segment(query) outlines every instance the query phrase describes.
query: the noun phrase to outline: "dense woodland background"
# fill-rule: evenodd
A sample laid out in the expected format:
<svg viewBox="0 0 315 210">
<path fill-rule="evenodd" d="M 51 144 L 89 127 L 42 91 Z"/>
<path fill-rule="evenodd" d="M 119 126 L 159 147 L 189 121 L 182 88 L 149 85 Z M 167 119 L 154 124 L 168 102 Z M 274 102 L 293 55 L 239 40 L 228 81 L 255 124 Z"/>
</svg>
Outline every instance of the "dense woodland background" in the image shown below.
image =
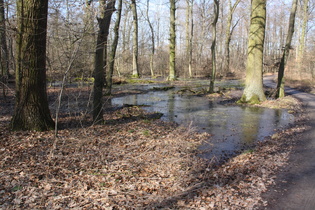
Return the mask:
<svg viewBox="0 0 315 210">
<path fill-rule="evenodd" d="M 86 0 L 51 0 L 49 3 L 47 53 L 47 69 L 48 81 L 60 81 L 66 71 L 70 69 L 67 78 L 68 82 L 88 80 L 92 78 L 97 30 L 97 18 L 99 14 L 99 8 L 98 1 L 92 1 L 89 6 Z M 214 16 L 214 1 L 200 0 L 177 0 L 176 5 L 176 69 L 179 77 L 206 77 L 211 75 L 211 49 L 212 35 L 211 26 Z M 153 76 L 168 77 L 169 67 L 169 1 L 165 0 L 136 0 L 138 19 L 138 63 L 139 73 L 142 77 Z M 244 76 L 250 15 L 250 0 L 237 1 L 221 0 L 217 25 L 217 40 L 216 44 L 217 72 L 218 77 L 235 75 Z M 311 79 L 315 77 L 314 66 L 315 61 L 314 54 L 315 33 L 314 26 L 314 14 L 315 2 L 311 0 L 299 0 L 295 31 L 289 60 L 286 72 L 286 76 L 296 79 Z M 267 1 L 267 20 L 264 63 L 264 71 L 276 71 L 281 58 L 286 36 L 291 5 L 291 1 L 282 0 L 278 1 Z M 131 9 L 131 1 L 123 1 L 123 6 L 115 64 L 114 76 L 131 76 L 133 61 L 133 15 Z M 14 55 L 16 26 L 15 1 L 4 1 L 5 7 L 6 31 L 9 54 L 9 67 L 11 75 L 14 75 L 15 63 Z M 230 66 L 226 67 L 226 39 L 228 33 L 231 33 L 230 50 Z M 117 16 L 113 13 L 109 35 L 108 49 L 114 37 L 113 29 Z M 230 10 L 236 4 L 232 20 L 232 25 L 228 27 L 228 21 Z M 189 47 L 191 47 L 192 57 L 190 74 L 189 69 Z M 150 68 L 150 57 L 153 51 L 153 73 Z"/>
</svg>

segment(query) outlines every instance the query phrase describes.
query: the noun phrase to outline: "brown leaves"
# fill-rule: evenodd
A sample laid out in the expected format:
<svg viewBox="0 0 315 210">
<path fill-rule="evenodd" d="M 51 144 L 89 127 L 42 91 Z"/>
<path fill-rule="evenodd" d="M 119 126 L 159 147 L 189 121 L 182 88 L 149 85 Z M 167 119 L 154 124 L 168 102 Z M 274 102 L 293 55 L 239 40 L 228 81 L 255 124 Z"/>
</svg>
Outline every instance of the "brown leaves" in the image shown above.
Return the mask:
<svg viewBox="0 0 315 210">
<path fill-rule="evenodd" d="M 173 124 L 147 118 L 147 113 L 136 107 L 127 107 L 121 110 L 105 114 L 107 124 L 80 128 L 60 130 L 58 140 L 54 139 L 53 132 L 26 132 L 12 133 L 0 127 L 0 132 L 3 139 L 0 143 L 0 208 L 24 208 L 35 209 L 39 208 L 58 209 L 72 208 L 79 209 L 134 209 L 175 208 L 198 209 L 251 209 L 261 201 L 260 194 L 266 190 L 267 186 L 274 183 L 274 171 L 285 163 L 290 146 L 285 150 L 281 139 L 286 135 L 291 136 L 295 132 L 301 132 L 297 128 L 281 133 L 278 137 L 260 145 L 254 151 L 242 154 L 231 159 L 221 166 L 214 167 L 209 161 L 199 158 L 197 147 L 211 135 L 195 133 L 192 127 L 185 128 L 178 127 Z M 57 146 L 52 149 L 55 141 Z"/>
</svg>

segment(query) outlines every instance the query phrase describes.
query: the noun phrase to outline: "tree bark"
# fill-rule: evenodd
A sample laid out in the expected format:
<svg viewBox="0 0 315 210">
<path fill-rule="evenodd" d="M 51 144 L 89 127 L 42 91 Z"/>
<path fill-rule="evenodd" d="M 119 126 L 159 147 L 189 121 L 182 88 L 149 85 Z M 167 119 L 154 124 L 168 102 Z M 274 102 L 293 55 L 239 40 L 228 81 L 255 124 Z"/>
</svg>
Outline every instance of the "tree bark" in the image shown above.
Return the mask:
<svg viewBox="0 0 315 210">
<path fill-rule="evenodd" d="M 301 63 L 305 49 L 306 40 L 307 28 L 309 17 L 309 0 L 305 0 L 304 2 L 303 11 L 303 20 L 301 28 L 301 33 L 299 41 L 298 54 L 297 59 L 298 57 L 298 62 Z"/>
<path fill-rule="evenodd" d="M 214 19 L 212 23 L 212 34 L 213 38 L 211 47 L 212 63 L 212 69 L 210 82 L 209 93 L 214 93 L 214 85 L 216 74 L 216 30 L 217 32 L 216 27 L 218 21 L 219 13 L 219 0 L 214 0 Z"/>
<path fill-rule="evenodd" d="M 240 1 L 241 0 L 237 0 L 232 6 L 231 0 L 229 0 L 229 10 L 227 24 L 225 41 L 224 48 L 225 55 L 224 66 L 223 70 L 226 75 L 229 71 L 230 73 L 230 45 L 231 39 L 235 26 L 234 24 L 233 28 L 232 25 L 233 15 L 236 8 Z M 232 29 L 230 28 L 232 27 Z"/>
<path fill-rule="evenodd" d="M 176 80 L 176 66 L 175 62 L 176 54 L 176 23 L 175 25 L 176 17 L 176 0 L 170 0 L 170 34 L 169 57 L 169 75 L 168 80 L 170 81 L 172 81 Z"/>
<path fill-rule="evenodd" d="M 132 77 L 135 78 L 139 78 L 138 60 L 138 22 L 137 11 L 136 2 L 135 0 L 131 0 L 131 7 L 133 15 L 133 68 Z"/>
<path fill-rule="evenodd" d="M 114 66 L 116 54 L 117 44 L 118 46 L 119 34 L 119 30 L 121 18 L 122 8 L 122 0 L 118 0 L 118 7 L 117 11 L 118 11 L 117 15 L 117 19 L 115 23 L 114 30 L 114 39 L 111 48 L 111 52 L 109 56 L 109 61 L 107 78 L 105 95 L 110 95 L 112 90 L 112 78 L 114 70 Z"/>
<path fill-rule="evenodd" d="M 248 47 L 247 58 L 246 75 L 245 88 L 242 97 L 239 102 L 246 103 L 258 103 L 267 99 L 266 98 L 263 89 L 263 79 L 262 75 L 263 71 L 263 62 L 264 40 L 265 36 L 266 14 L 266 0 L 251 0 L 251 17 L 249 33 Z"/>
<path fill-rule="evenodd" d="M 297 7 L 297 4 L 298 0 L 293 0 L 292 2 L 292 6 L 290 14 L 289 23 L 288 33 L 286 39 L 286 43 L 281 60 L 278 73 L 278 78 L 277 89 L 276 98 L 280 98 L 285 96 L 284 89 L 284 72 L 288 57 L 289 57 L 289 55 L 291 47 L 291 43 L 294 32 L 295 19 Z"/>
<path fill-rule="evenodd" d="M 8 50 L 6 40 L 6 31 L 5 16 L 4 1 L 2 0 L 0 0 L 0 46 L 0 55 L 1 59 L 0 63 L 1 73 L 0 78 L 3 77 L 0 80 L 2 82 L 3 96 L 5 99 L 6 97 L 6 88 L 7 80 L 9 76 L 9 71 L 8 54 Z"/>
<path fill-rule="evenodd" d="M 153 26 L 150 20 L 149 15 L 149 0 L 147 0 L 147 5 L 146 18 L 149 25 L 150 30 L 151 34 L 151 42 L 152 44 L 150 58 L 150 65 L 151 77 L 153 78 L 155 77 L 154 68 L 154 63 L 155 47 L 155 36 Z"/>
<path fill-rule="evenodd" d="M 18 30 L 16 47 L 17 45 L 16 59 L 17 57 L 16 68 L 16 101 L 14 113 L 11 123 L 11 128 L 14 130 L 38 130 L 40 131 L 54 129 L 54 123 L 51 117 L 48 104 L 46 89 L 46 45 L 47 23 L 48 0 L 17 0 L 17 13 L 18 21 L 17 28 Z"/>
<path fill-rule="evenodd" d="M 193 75 L 192 70 L 192 59 L 193 51 L 192 47 L 193 33 L 193 12 L 194 0 L 186 0 L 187 7 L 186 14 L 186 55 L 188 63 L 188 74 L 191 79 Z"/>
<path fill-rule="evenodd" d="M 93 107 L 93 121 L 98 124 L 103 122 L 103 90 L 105 82 L 105 74 L 107 51 L 107 45 L 109 30 L 111 19 L 112 14 L 115 8 L 115 0 L 107 1 L 103 0 L 100 2 L 101 12 L 101 17 L 97 18 L 99 29 L 97 39 L 95 56 L 94 79 Z"/>
</svg>

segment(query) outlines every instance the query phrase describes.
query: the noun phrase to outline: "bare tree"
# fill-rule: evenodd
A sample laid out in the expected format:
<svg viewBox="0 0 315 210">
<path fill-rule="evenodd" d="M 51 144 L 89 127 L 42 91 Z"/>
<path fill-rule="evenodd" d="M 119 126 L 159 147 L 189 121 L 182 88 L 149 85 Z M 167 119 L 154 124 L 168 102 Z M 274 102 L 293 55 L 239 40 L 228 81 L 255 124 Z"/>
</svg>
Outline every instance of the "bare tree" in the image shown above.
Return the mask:
<svg viewBox="0 0 315 210">
<path fill-rule="evenodd" d="M 308 23 L 309 17 L 309 0 L 304 0 L 303 3 L 303 19 L 301 27 L 301 33 L 299 41 L 298 54 L 298 62 L 301 62 L 301 60 L 303 56 L 305 49 L 306 40 L 307 30 Z"/>
<path fill-rule="evenodd" d="M 214 0 L 214 19 L 212 23 L 212 42 L 211 46 L 212 64 L 212 70 L 210 82 L 209 91 L 210 93 L 214 93 L 214 85 L 216 74 L 216 38 L 217 34 L 216 26 L 218 21 L 219 13 L 219 0 Z"/>
<path fill-rule="evenodd" d="M 249 33 L 248 44 L 247 64 L 246 69 L 246 75 L 245 88 L 242 97 L 239 102 L 246 103 L 257 103 L 266 99 L 263 89 L 263 80 L 262 76 L 263 68 L 263 61 L 264 41 L 265 35 L 266 13 L 266 0 L 252 0 L 251 7 L 251 17 Z"/>
<path fill-rule="evenodd" d="M 115 9 L 115 0 L 100 0 L 100 17 L 97 18 L 99 28 L 98 33 L 96 47 L 95 57 L 94 80 L 93 108 L 93 119 L 95 123 L 103 123 L 103 101 L 102 103 L 103 95 L 103 90 L 105 82 L 105 70 L 107 63 L 106 64 L 107 50 L 107 45 L 109 30 L 111 19 L 112 14 Z"/>
<path fill-rule="evenodd" d="M 132 77 L 135 78 L 139 78 L 138 58 L 138 20 L 137 9 L 136 0 L 131 0 L 131 7 L 133 15 L 133 66 Z"/>
<path fill-rule="evenodd" d="M 154 68 L 154 63 L 155 47 L 155 34 L 153 26 L 150 20 L 149 13 L 149 0 L 147 0 L 147 2 L 146 17 L 149 27 L 150 27 L 151 39 L 151 46 L 152 44 L 151 48 L 150 61 L 150 67 L 151 77 L 153 78 L 155 77 Z"/>
<path fill-rule="evenodd" d="M 117 47 L 119 38 L 119 30 L 121 18 L 122 8 L 122 0 L 118 0 L 117 18 L 115 23 L 114 30 L 114 39 L 112 43 L 111 50 L 109 57 L 109 62 L 108 69 L 106 86 L 106 90 L 105 95 L 109 95 L 111 94 L 112 86 L 112 76 L 113 76 L 115 60 Z"/>
<path fill-rule="evenodd" d="M 240 1 L 241 0 L 236 0 L 232 7 L 232 1 L 230 0 L 228 0 L 228 8 L 229 8 L 226 30 L 225 34 L 225 38 L 224 53 L 225 51 L 224 64 L 223 70 L 226 74 L 227 73 L 230 71 L 230 44 L 232 35 L 237 23 L 236 24 L 232 26 L 233 15 L 236 8 Z"/>
<path fill-rule="evenodd" d="M 193 39 L 193 23 L 194 25 L 193 12 L 194 0 L 186 0 L 187 7 L 186 14 L 186 52 L 188 64 L 188 74 L 190 78 L 193 76 L 192 69 L 193 49 L 192 43 Z"/>
<path fill-rule="evenodd" d="M 16 101 L 14 113 L 11 123 L 11 128 L 14 130 L 48 130 L 54 128 L 54 123 L 50 115 L 50 109 L 49 111 L 46 89 L 46 45 L 48 0 L 33 0 L 27 1 L 21 0 L 17 0 L 18 34 L 17 32 L 16 65 Z"/>
<path fill-rule="evenodd" d="M 0 82 L 2 82 L 3 95 L 5 99 L 6 97 L 6 90 L 5 92 L 7 80 L 9 76 L 9 69 L 8 54 L 8 50 L 6 40 L 6 33 L 5 14 L 4 1 L 2 0 L 0 0 L 0 45 L 1 45 L 0 49 L 0 53 L 1 61 L 0 60 L 1 75 L 2 79 L 0 79 Z"/>
<path fill-rule="evenodd" d="M 169 73 L 168 80 L 172 81 L 176 80 L 176 67 L 175 63 L 176 55 L 176 16 L 176 0 L 170 0 L 170 35 L 169 54 Z"/>
<path fill-rule="evenodd" d="M 289 55 L 291 47 L 292 38 L 294 33 L 295 19 L 297 8 L 297 4 L 298 0 L 293 0 L 292 3 L 291 11 L 289 21 L 289 25 L 288 32 L 284 49 L 281 61 L 279 68 L 278 75 L 277 91 L 276 96 L 278 98 L 283 97 L 285 96 L 284 89 L 284 72 L 285 68 Z"/>
</svg>

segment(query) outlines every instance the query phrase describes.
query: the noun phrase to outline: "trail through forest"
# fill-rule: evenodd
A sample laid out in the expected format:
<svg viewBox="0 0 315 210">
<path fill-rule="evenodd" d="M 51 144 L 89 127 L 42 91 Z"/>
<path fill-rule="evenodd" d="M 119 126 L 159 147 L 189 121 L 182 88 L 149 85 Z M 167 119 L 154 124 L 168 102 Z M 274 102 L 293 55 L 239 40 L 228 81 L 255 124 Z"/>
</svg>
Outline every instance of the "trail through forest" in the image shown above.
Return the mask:
<svg viewBox="0 0 315 210">
<path fill-rule="evenodd" d="M 263 199 L 267 200 L 269 204 L 263 209 L 275 209 L 279 210 L 284 209 L 298 209 L 311 210 L 315 208 L 315 157 L 314 153 L 315 149 L 315 95 L 299 91 L 292 88 L 286 88 L 286 93 L 302 101 L 306 111 L 307 118 L 305 122 L 307 127 L 307 130 L 301 133 L 297 134 L 298 139 L 300 139 L 289 156 L 288 164 L 282 168 L 276 179 L 276 185 L 268 190 L 263 196 Z M 268 86 L 272 85 L 272 78 L 267 76 L 265 83 Z"/>
</svg>

